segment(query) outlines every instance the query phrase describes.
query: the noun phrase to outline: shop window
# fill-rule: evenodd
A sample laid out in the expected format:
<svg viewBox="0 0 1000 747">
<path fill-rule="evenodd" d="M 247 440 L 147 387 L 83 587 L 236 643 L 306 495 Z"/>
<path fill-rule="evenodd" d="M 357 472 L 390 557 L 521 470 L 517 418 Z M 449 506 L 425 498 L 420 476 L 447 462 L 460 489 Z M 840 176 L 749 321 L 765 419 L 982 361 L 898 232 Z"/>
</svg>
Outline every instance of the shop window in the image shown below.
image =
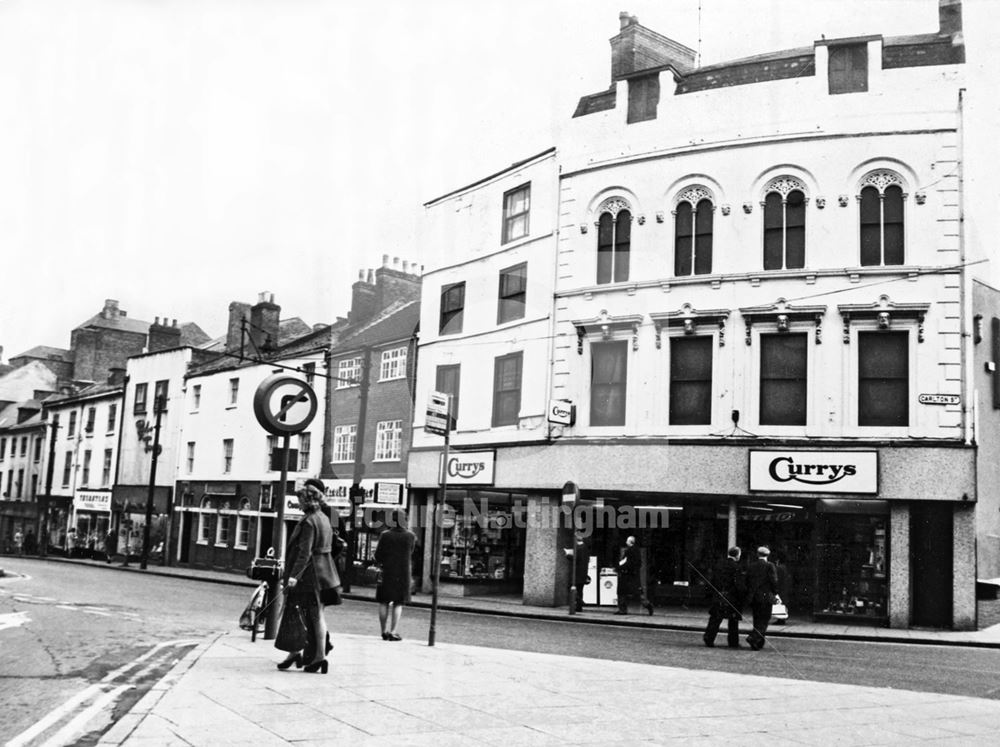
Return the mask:
<svg viewBox="0 0 1000 747">
<path fill-rule="evenodd" d="M 112 434 L 115 432 L 117 425 L 117 403 L 111 403 L 109 409 L 106 430 L 108 434 Z"/>
<path fill-rule="evenodd" d="M 864 516 L 832 514 L 818 514 L 817 563 L 816 614 L 860 619 L 887 618 L 888 584 L 887 580 L 888 568 L 887 517 L 883 516 Z"/>
<path fill-rule="evenodd" d="M 134 414 L 145 414 L 147 410 L 147 405 L 148 383 L 140 383 L 136 385 L 135 392 L 134 408 L 133 409 Z M 71 420 L 73 419 L 71 412 Z"/>
<path fill-rule="evenodd" d="M 505 507 L 468 513 L 445 505 L 443 514 L 441 576 L 444 581 L 474 580 L 486 582 L 520 582 L 523 578 L 525 532 L 523 522 L 514 522 L 513 508 Z"/>
<path fill-rule="evenodd" d="M 711 335 L 675 337 L 670 339 L 670 375 L 669 420 L 671 425 L 698 425 L 711 423 L 711 408 L 713 339 Z"/>
<path fill-rule="evenodd" d="M 374 461 L 399 461 L 401 452 L 401 420 L 377 422 L 376 443 Z"/>
<path fill-rule="evenodd" d="M 859 197 L 860 209 L 860 262 L 862 266 L 900 265 L 904 263 L 904 196 L 899 177 L 892 172 L 880 171 L 866 175 Z"/>
<path fill-rule="evenodd" d="M 623 200 L 611 200 L 603 206 L 598 222 L 598 253 L 597 284 L 628 281 L 629 277 L 630 263 L 630 235 L 632 215 L 627 205 Z"/>
<path fill-rule="evenodd" d="M 460 376 L 461 368 L 460 364 L 437 366 L 436 371 L 436 391 L 451 395 L 451 408 L 452 428 L 457 427 L 457 422 L 459 415 L 460 387 Z"/>
<path fill-rule="evenodd" d="M 526 303 L 526 284 L 527 266 L 525 262 L 520 264 L 500 271 L 499 279 L 497 324 L 501 324 L 511 321 L 524 318 Z"/>
<path fill-rule="evenodd" d="M 858 426 L 877 426 L 892 427 L 907 426 L 909 422 L 909 337 L 907 332 L 858 332 Z"/>
<path fill-rule="evenodd" d="M 795 179 L 784 178 L 774 181 L 768 190 L 764 202 L 764 270 L 800 269 L 804 267 L 805 233 L 805 196 L 802 185 Z"/>
<path fill-rule="evenodd" d="M 497 427 L 518 424 L 521 399 L 522 358 L 523 353 L 519 352 L 495 358 L 492 426 Z"/>
<path fill-rule="evenodd" d="M 332 462 L 351 462 L 355 459 L 356 425 L 340 425 L 334 427 L 334 440 Z"/>
<path fill-rule="evenodd" d="M 805 425 L 807 410 L 807 334 L 761 334 L 760 421 L 761 425 Z"/>
<path fill-rule="evenodd" d="M 362 363 L 362 357 L 353 357 L 338 361 L 338 368 L 337 381 L 335 387 L 337 389 L 343 389 L 355 386 L 359 386 L 360 382 Z"/>
<path fill-rule="evenodd" d="M 628 341 L 616 341 L 604 343 L 596 343 L 591 346 L 591 391 L 590 422 L 591 426 L 619 426 L 625 424 L 626 408 Z"/>
<path fill-rule="evenodd" d="M 829 95 L 856 92 L 864 92 L 868 90 L 868 64 L 867 43 L 832 46 L 828 47 L 828 73 Z"/>
<path fill-rule="evenodd" d="M 439 335 L 457 334 L 462 332 L 463 326 L 464 308 L 465 282 L 444 285 L 441 290 L 440 303 Z"/>
<path fill-rule="evenodd" d="M 503 198 L 503 217 L 502 244 L 527 236 L 529 232 L 530 192 L 530 183 L 506 192 Z"/>
<path fill-rule="evenodd" d="M 702 188 L 693 188 L 685 191 L 677 205 L 675 213 L 675 235 L 674 272 L 675 276 L 686 276 L 712 273 L 713 225 L 714 206 L 709 198 L 697 199 L 706 191 Z"/>
<path fill-rule="evenodd" d="M 407 347 L 400 347 L 389 350 L 382 351 L 380 365 L 380 375 L 379 380 L 384 381 L 404 378 L 406 374 L 407 354 Z"/>
</svg>

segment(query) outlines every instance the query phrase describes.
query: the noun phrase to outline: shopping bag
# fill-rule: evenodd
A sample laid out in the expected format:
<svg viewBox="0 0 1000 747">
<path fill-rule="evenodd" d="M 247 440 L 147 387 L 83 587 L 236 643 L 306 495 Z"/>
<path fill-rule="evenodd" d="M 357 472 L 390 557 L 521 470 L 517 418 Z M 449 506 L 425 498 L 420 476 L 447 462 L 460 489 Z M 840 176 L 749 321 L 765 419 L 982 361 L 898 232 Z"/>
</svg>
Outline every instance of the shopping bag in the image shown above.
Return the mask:
<svg viewBox="0 0 1000 747">
<path fill-rule="evenodd" d="M 775 601 L 772 605 L 772 619 L 773 621 L 782 623 L 788 619 L 788 611 L 787 607 L 782 600 L 780 596 L 776 596 Z"/>
<path fill-rule="evenodd" d="M 286 601 L 286 603 L 275 640 L 275 647 L 286 652 L 296 652 L 306 648 L 308 637 L 304 614 L 300 606 Z"/>
</svg>

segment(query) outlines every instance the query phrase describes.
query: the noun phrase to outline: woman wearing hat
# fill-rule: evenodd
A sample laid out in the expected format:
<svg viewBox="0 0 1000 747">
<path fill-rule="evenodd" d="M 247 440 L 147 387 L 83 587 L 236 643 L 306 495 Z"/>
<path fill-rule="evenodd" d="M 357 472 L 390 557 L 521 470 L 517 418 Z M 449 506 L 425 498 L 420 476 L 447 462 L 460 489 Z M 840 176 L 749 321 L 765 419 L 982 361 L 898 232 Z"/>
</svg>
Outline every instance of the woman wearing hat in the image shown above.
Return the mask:
<svg viewBox="0 0 1000 747">
<path fill-rule="evenodd" d="M 322 481 L 311 477 L 297 493 L 304 516 L 295 527 L 289 541 L 283 580 L 287 591 L 286 606 L 298 605 L 305 613 L 307 620 L 308 641 L 305 650 L 290 653 L 288 657 L 277 665 L 279 669 L 287 669 L 293 664 L 310 672 L 328 672 L 326 654 L 333 647 L 329 644 L 320 591 L 341 585 L 332 556 L 333 531 L 329 520 L 322 510 L 325 487 Z"/>
</svg>

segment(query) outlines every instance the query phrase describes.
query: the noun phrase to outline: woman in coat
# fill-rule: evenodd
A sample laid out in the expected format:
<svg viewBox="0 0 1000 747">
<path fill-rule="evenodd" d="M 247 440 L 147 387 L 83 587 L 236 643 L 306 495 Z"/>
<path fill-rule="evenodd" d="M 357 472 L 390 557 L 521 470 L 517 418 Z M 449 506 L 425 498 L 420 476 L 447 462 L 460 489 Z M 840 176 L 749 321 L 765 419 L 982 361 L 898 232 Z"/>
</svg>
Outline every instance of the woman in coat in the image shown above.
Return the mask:
<svg viewBox="0 0 1000 747">
<path fill-rule="evenodd" d="M 383 640 L 392 641 L 402 640 L 397 631 L 404 604 L 410 602 L 410 591 L 412 580 L 411 560 L 416 540 L 414 533 L 408 529 L 406 513 L 397 509 L 390 514 L 389 521 L 390 527 L 380 535 L 375 552 L 375 562 L 380 566 L 382 575 L 376 590 L 376 600 L 379 604 L 379 617 Z M 390 604 L 392 607 L 390 625 Z"/>
<path fill-rule="evenodd" d="M 286 607 L 297 605 L 303 610 L 307 619 L 308 643 L 303 651 L 289 653 L 288 657 L 277 665 L 279 669 L 286 669 L 293 664 L 310 672 L 320 671 L 325 674 L 328 670 L 326 654 L 331 649 L 320 596 L 321 591 L 339 586 L 340 582 L 331 553 L 333 537 L 333 531 L 329 520 L 321 509 L 325 487 L 320 479 L 310 478 L 298 494 L 304 515 L 295 528 L 289 540 L 283 580 L 287 589 Z"/>
</svg>

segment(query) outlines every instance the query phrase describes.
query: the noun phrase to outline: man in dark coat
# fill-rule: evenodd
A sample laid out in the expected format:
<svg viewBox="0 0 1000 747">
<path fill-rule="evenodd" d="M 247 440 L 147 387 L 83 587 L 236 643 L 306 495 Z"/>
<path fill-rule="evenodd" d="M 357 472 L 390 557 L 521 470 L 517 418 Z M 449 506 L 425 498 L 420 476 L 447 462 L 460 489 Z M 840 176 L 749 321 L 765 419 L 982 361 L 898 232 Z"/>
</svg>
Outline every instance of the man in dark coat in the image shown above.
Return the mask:
<svg viewBox="0 0 1000 747">
<path fill-rule="evenodd" d="M 575 579 L 573 578 L 572 567 L 569 582 L 570 587 L 575 584 L 576 592 L 575 609 L 578 613 L 583 611 L 583 588 L 587 584 L 589 569 L 590 549 L 582 531 L 578 530 L 574 534 L 574 539 L 576 552 L 575 559 Z M 574 560 L 573 548 L 564 548 L 564 553 L 571 564 Z"/>
<path fill-rule="evenodd" d="M 622 548 L 617 570 L 618 580 L 618 610 L 613 614 L 620 615 L 628 615 L 628 600 L 633 597 L 639 597 L 641 605 L 646 609 L 648 613 L 652 615 L 652 605 L 641 597 L 641 553 L 636 544 L 635 536 L 629 536 L 626 541 L 626 545 Z"/>
<path fill-rule="evenodd" d="M 713 597 L 709 610 L 709 619 L 703 637 L 706 646 L 712 648 L 723 619 L 728 620 L 727 643 L 730 648 L 739 648 L 739 621 L 743 618 L 741 613 L 746 586 L 744 575 L 739 566 L 741 551 L 739 547 L 734 546 L 729 549 L 727 557 L 720 562 L 715 571 L 712 591 Z"/>
<path fill-rule="evenodd" d="M 772 606 L 777 594 L 778 584 L 777 571 L 774 565 L 767 560 L 770 553 L 769 548 L 762 546 L 757 549 L 757 559 L 750 564 L 747 573 L 747 590 L 753 616 L 753 630 L 747 638 L 747 642 L 753 650 L 757 651 L 764 647 L 765 641 L 765 636 L 772 614 Z"/>
</svg>

